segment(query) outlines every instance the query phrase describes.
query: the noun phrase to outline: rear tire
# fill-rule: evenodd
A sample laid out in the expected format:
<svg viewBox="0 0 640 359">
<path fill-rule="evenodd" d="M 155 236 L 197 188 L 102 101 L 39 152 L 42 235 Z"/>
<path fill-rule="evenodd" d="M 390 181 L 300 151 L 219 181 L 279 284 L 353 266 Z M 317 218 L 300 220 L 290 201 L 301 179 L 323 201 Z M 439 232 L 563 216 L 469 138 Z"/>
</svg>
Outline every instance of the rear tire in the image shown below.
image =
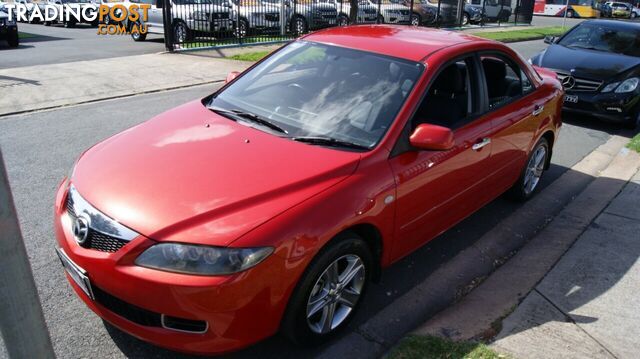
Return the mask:
<svg viewBox="0 0 640 359">
<path fill-rule="evenodd" d="M 541 138 L 536 144 L 531 151 L 519 178 L 509 191 L 509 196 L 518 201 L 525 201 L 532 197 L 537 191 L 539 187 L 538 185 L 546 168 L 548 157 L 551 153 L 548 141 L 544 138 Z"/>
<path fill-rule="evenodd" d="M 420 26 L 422 22 L 419 14 L 413 13 L 410 18 L 410 24 L 413 26 Z"/>
<path fill-rule="evenodd" d="M 282 333 L 293 342 L 300 345 L 317 345 L 329 339 L 346 326 L 353 317 L 361 302 L 370 281 L 374 263 L 371 250 L 363 239 L 353 232 L 343 232 L 317 254 L 300 279 L 290 299 L 281 326 Z"/>
<path fill-rule="evenodd" d="M 348 17 L 344 15 L 340 15 L 337 21 L 337 25 L 340 26 L 347 26 L 349 25 L 349 21 Z"/>
<path fill-rule="evenodd" d="M 133 33 L 132 31 L 131 35 L 132 39 L 137 42 L 140 42 L 145 41 L 147 34 L 147 33 L 142 34 L 144 33 L 137 32 Z"/>
<path fill-rule="evenodd" d="M 566 15 L 568 19 L 569 18 L 574 18 L 575 16 L 575 14 L 573 10 L 568 10 Z"/>
<path fill-rule="evenodd" d="M 14 34 L 13 32 L 11 36 L 7 38 L 7 40 L 9 47 L 14 48 L 18 47 L 19 45 L 19 36 L 17 32 L 17 30 Z"/>
<path fill-rule="evenodd" d="M 291 22 L 291 31 L 297 36 L 306 33 L 308 29 L 308 25 L 305 19 L 301 16 L 295 16 Z"/>
<path fill-rule="evenodd" d="M 179 44 L 189 41 L 193 39 L 193 35 L 192 33 L 184 22 L 179 21 L 175 23 L 173 29 L 174 41 Z"/>
</svg>

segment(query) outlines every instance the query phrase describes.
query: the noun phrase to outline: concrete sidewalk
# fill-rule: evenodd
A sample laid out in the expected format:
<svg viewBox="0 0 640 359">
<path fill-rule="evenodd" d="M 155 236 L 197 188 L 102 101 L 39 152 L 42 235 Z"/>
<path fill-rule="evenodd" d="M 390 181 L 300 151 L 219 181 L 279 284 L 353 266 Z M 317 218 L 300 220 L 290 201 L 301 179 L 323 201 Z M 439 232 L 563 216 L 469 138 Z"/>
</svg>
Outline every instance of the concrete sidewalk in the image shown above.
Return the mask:
<svg viewBox="0 0 640 359">
<path fill-rule="evenodd" d="M 252 63 L 217 58 L 210 56 L 200 56 L 196 53 L 175 54 L 167 53 L 160 53 L 116 58 L 14 68 L 0 70 L 0 116 L 30 111 L 47 109 L 75 104 L 171 89 L 194 85 L 224 81 L 229 71 L 242 71 Z"/>
<path fill-rule="evenodd" d="M 637 358 L 640 351 L 640 260 L 640 173 L 639 171 L 617 196 L 585 231 L 556 265 L 503 323 L 502 329 L 491 346 L 497 351 L 520 358 Z"/>
</svg>

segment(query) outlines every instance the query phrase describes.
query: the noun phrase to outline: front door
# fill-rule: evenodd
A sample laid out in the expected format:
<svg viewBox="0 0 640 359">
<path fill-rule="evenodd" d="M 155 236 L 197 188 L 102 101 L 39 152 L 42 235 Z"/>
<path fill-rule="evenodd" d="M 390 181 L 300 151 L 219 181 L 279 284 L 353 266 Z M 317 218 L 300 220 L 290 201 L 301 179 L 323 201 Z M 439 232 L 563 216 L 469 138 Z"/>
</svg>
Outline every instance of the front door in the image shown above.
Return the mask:
<svg viewBox="0 0 640 359">
<path fill-rule="evenodd" d="M 490 177 L 492 169 L 488 165 L 491 149 L 492 122 L 490 116 L 478 116 L 483 105 L 480 87 L 480 66 L 473 55 L 443 66 L 428 88 L 427 93 L 403 137 L 399 139 L 401 146 L 403 141 L 408 141 L 408 135 L 419 123 L 428 123 L 451 128 L 454 133 L 455 144 L 452 149 L 444 151 L 425 151 L 409 148 L 394 155 L 389 161 L 394 173 L 397 189 L 396 236 L 393 252 L 394 259 L 402 257 L 449 228 L 492 199 L 484 194 L 483 184 L 486 178 Z"/>
</svg>

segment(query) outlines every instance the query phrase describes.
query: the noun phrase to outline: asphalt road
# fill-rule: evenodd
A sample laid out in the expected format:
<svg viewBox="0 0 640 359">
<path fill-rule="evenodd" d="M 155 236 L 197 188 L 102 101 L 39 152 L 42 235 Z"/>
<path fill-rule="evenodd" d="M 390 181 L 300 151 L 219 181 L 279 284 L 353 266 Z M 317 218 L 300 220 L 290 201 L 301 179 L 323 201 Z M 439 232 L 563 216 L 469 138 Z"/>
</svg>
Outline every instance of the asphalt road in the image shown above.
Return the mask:
<svg viewBox="0 0 640 359">
<path fill-rule="evenodd" d="M 39 24 L 18 23 L 19 32 L 31 34 L 36 36 L 21 39 L 19 48 L 9 49 L 5 42 L 0 41 L 0 69 L 18 67 L 81 61 L 155 53 L 165 51 L 163 37 L 156 35 L 149 35 L 145 42 L 134 42 L 128 35 L 97 35 L 97 28 L 86 25 L 80 24 L 75 28 L 65 28 L 59 24 L 47 27 Z"/>
<path fill-rule="evenodd" d="M 213 85 L 139 96 L 4 118 L 0 119 L 0 143 L 5 159 L 25 241 L 47 321 L 58 357 L 63 358 L 90 357 L 175 357 L 175 354 L 142 342 L 103 324 L 74 294 L 66 280 L 54 251 L 55 243 L 52 226 L 52 206 L 56 187 L 81 152 L 98 141 L 143 121 L 165 110 L 211 92 Z M 390 304 L 395 299 L 420 282 L 441 265 L 474 242 L 517 208 L 518 204 L 499 198 L 457 226 L 384 272 L 381 283 L 373 285 L 352 327 L 361 323 Z M 615 128 L 592 121 L 568 119 L 557 142 L 551 169 L 540 184 L 546 186 L 597 146 L 606 141 Z M 248 357 L 258 355 L 269 358 L 311 356 L 320 349 L 306 350 L 293 347 L 277 336 L 240 353 L 235 357 Z M 541 44 L 524 44 L 523 48 L 530 49 Z M 0 342 L 0 358 L 3 347 Z"/>
</svg>

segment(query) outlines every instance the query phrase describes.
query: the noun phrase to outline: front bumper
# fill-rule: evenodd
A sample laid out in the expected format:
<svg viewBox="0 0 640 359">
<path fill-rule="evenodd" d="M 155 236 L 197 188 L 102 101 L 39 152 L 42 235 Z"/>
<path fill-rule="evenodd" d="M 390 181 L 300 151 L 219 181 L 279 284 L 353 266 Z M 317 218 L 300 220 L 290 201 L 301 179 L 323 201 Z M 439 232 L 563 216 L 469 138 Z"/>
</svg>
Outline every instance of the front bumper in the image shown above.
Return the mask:
<svg viewBox="0 0 640 359">
<path fill-rule="evenodd" d="M 272 335 L 277 331 L 289 296 L 302 269 L 274 254 L 252 269 L 234 275 L 224 276 L 207 276 L 187 275 L 160 271 L 136 266 L 134 262 L 138 255 L 157 242 L 140 235 L 113 254 L 82 247 L 76 243 L 71 232 L 71 220 L 65 206 L 68 182 L 64 181 L 58 190 L 56 197 L 54 223 L 57 244 L 76 265 L 87 271 L 95 299 L 93 300 L 67 275 L 69 282 L 77 294 L 97 315 L 124 331 L 140 339 L 168 349 L 195 354 L 218 354 L 240 349 Z M 161 316 L 196 321 L 206 321 L 207 328 L 204 333 L 184 332 L 164 327 Z"/>
<path fill-rule="evenodd" d="M 208 20 L 187 20 L 187 25 L 192 31 L 207 32 L 230 31 L 233 29 L 233 24 L 232 20 L 228 19 L 223 19 L 221 20 L 216 20 L 212 21 Z"/>
<path fill-rule="evenodd" d="M 565 95 L 572 96 L 578 96 L 578 103 L 572 103 L 565 101 L 563 107 L 564 111 L 591 116 L 604 120 L 612 122 L 635 122 L 640 106 L 640 94 L 636 92 L 625 94 L 590 92 L 573 92 L 567 91 Z"/>
</svg>

